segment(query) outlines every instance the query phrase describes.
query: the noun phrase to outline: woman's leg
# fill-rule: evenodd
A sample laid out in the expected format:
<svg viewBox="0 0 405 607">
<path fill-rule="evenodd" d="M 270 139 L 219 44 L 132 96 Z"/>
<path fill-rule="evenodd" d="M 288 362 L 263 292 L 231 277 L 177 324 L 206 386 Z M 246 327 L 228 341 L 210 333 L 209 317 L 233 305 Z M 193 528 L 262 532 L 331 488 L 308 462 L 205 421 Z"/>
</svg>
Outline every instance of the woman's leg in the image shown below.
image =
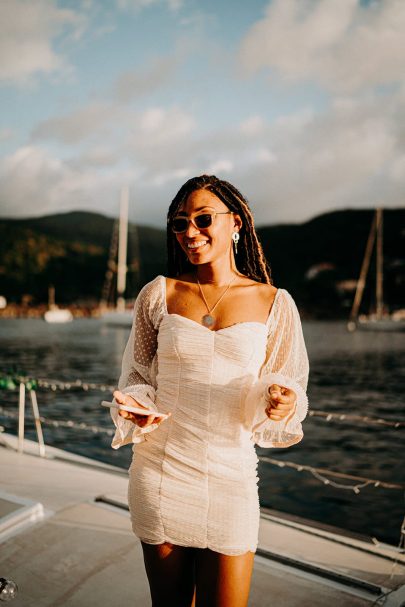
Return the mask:
<svg viewBox="0 0 405 607">
<path fill-rule="evenodd" d="M 254 553 L 250 551 L 244 554 L 236 556 L 225 555 L 206 549 L 197 549 L 195 557 L 196 591 L 196 607 L 247 607 L 254 559 Z"/>
<path fill-rule="evenodd" d="M 178 607 L 192 607 L 195 583 L 194 568 L 195 548 L 178 546 L 167 542 L 159 545 L 148 544 L 141 541 L 146 571 L 149 582 L 152 600 L 152 607 L 167 607 L 172 605 Z"/>
</svg>

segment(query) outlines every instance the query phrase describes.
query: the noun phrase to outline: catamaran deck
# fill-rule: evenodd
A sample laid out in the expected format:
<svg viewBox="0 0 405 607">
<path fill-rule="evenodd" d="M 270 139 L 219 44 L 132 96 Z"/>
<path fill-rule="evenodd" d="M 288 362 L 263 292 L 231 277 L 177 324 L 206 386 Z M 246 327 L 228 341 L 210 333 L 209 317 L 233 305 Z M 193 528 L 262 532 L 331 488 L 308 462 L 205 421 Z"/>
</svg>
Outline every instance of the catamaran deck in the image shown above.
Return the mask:
<svg viewBox="0 0 405 607">
<path fill-rule="evenodd" d="M 17 437 L 0 433 L 0 475 L 1 481 L 0 504 L 0 577 L 10 578 L 18 584 L 18 595 L 12 603 L 15 607 L 100 607 L 107 605 L 146 607 L 151 605 L 140 543 L 132 532 L 126 503 L 127 477 L 126 471 L 56 449 L 47 447 L 47 458 L 38 457 L 38 444 L 25 440 L 25 453 L 17 453 Z M 254 607 L 310 607 L 353 607 L 370 606 L 385 593 L 391 593 L 376 604 L 397 607 L 405 604 L 405 556 L 393 548 L 307 524 L 295 519 L 290 520 L 268 510 L 262 510 L 259 546 L 255 559 L 249 606 Z"/>
</svg>

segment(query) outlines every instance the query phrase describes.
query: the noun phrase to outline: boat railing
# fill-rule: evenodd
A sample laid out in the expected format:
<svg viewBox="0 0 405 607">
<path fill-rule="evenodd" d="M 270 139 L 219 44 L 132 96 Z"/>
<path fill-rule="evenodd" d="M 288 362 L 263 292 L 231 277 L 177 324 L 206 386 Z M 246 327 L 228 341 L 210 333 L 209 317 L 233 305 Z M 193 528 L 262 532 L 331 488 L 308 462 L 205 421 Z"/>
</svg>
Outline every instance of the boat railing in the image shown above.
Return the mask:
<svg viewBox="0 0 405 607">
<path fill-rule="evenodd" d="M 40 415 L 37 397 L 37 389 L 39 388 L 55 392 L 58 390 L 68 391 L 69 390 L 84 390 L 82 391 L 96 390 L 104 392 L 111 392 L 116 388 L 113 386 L 77 380 L 70 382 L 66 382 L 59 380 L 37 379 L 31 377 L 16 375 L 0 375 L 0 389 L 13 390 L 18 390 L 19 394 L 18 401 L 18 412 L 12 411 L 8 408 L 0 406 L 0 413 L 4 418 L 18 419 L 18 452 L 24 452 L 24 445 L 26 414 L 27 394 L 30 398 L 33 419 L 35 427 L 39 449 L 39 455 L 46 458 L 46 448 L 42 428 L 42 424 L 46 424 L 55 427 L 62 427 L 90 431 L 93 433 L 102 433 L 113 436 L 114 430 L 101 427 L 83 422 L 75 422 L 72 420 L 58 420 L 46 418 Z"/>
<path fill-rule="evenodd" d="M 86 392 L 93 390 L 111 393 L 115 390 L 115 386 L 83 381 L 79 379 L 68 381 L 49 379 L 41 379 L 20 375 L 0 375 L 0 390 L 18 390 L 19 394 L 18 403 L 18 411 L 14 411 L 0 405 L 0 415 L 6 418 L 18 419 L 18 451 L 23 452 L 25 430 L 27 393 L 30 398 L 32 412 L 39 448 L 39 456 L 46 457 L 46 448 L 42 428 L 42 424 L 58 427 L 70 428 L 93 433 L 113 436 L 116 431 L 112 428 L 107 428 L 94 424 L 89 424 L 85 422 L 76 422 L 70 419 L 64 420 L 47 418 L 40 415 L 37 397 L 37 389 L 48 390 L 53 392 L 60 391 L 82 390 Z M 401 490 L 405 489 L 405 483 L 392 483 L 377 479 L 354 475 L 326 468 L 320 468 L 285 460 L 258 455 L 259 460 L 281 468 L 285 467 L 300 472 L 307 472 L 324 484 L 340 489 L 352 491 L 357 494 L 365 487 L 370 487 Z M 324 422 L 351 422 L 389 428 L 396 430 L 405 428 L 405 420 L 395 420 L 335 412 L 328 412 L 315 409 L 311 409 L 308 413 L 308 417 L 312 417 Z M 340 480 L 353 481 L 352 483 L 341 483 Z"/>
</svg>

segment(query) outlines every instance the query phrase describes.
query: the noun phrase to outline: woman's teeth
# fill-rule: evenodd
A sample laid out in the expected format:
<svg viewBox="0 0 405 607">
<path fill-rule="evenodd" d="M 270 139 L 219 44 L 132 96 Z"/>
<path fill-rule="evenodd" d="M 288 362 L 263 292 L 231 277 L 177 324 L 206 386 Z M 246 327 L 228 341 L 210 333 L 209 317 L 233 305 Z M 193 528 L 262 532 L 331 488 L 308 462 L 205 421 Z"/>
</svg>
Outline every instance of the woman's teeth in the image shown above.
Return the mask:
<svg viewBox="0 0 405 607">
<path fill-rule="evenodd" d="M 206 242 L 208 241 L 199 241 L 201 242 L 187 243 L 187 248 L 191 249 L 195 249 L 200 248 L 208 243 Z"/>
</svg>

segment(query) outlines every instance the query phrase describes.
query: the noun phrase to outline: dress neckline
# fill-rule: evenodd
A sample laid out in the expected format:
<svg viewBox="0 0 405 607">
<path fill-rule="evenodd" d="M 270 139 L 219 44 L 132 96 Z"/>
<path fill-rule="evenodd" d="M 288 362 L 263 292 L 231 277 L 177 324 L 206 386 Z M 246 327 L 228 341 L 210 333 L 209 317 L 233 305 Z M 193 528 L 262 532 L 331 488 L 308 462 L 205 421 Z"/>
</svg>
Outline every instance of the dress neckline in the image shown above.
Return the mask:
<svg viewBox="0 0 405 607">
<path fill-rule="evenodd" d="M 278 288 L 277 289 L 268 317 L 265 323 L 257 321 L 243 321 L 234 323 L 231 325 L 214 330 L 209 328 L 194 320 L 182 315 L 175 313 L 168 313 L 167 300 L 166 278 L 164 275 L 160 275 L 161 281 L 162 296 L 164 312 L 164 315 L 169 317 L 171 316 L 186 320 L 203 329 L 212 333 L 217 333 L 228 330 L 241 325 L 257 325 L 268 328 L 274 312 L 276 302 L 278 298 L 279 294 L 282 289 Z"/>
</svg>

